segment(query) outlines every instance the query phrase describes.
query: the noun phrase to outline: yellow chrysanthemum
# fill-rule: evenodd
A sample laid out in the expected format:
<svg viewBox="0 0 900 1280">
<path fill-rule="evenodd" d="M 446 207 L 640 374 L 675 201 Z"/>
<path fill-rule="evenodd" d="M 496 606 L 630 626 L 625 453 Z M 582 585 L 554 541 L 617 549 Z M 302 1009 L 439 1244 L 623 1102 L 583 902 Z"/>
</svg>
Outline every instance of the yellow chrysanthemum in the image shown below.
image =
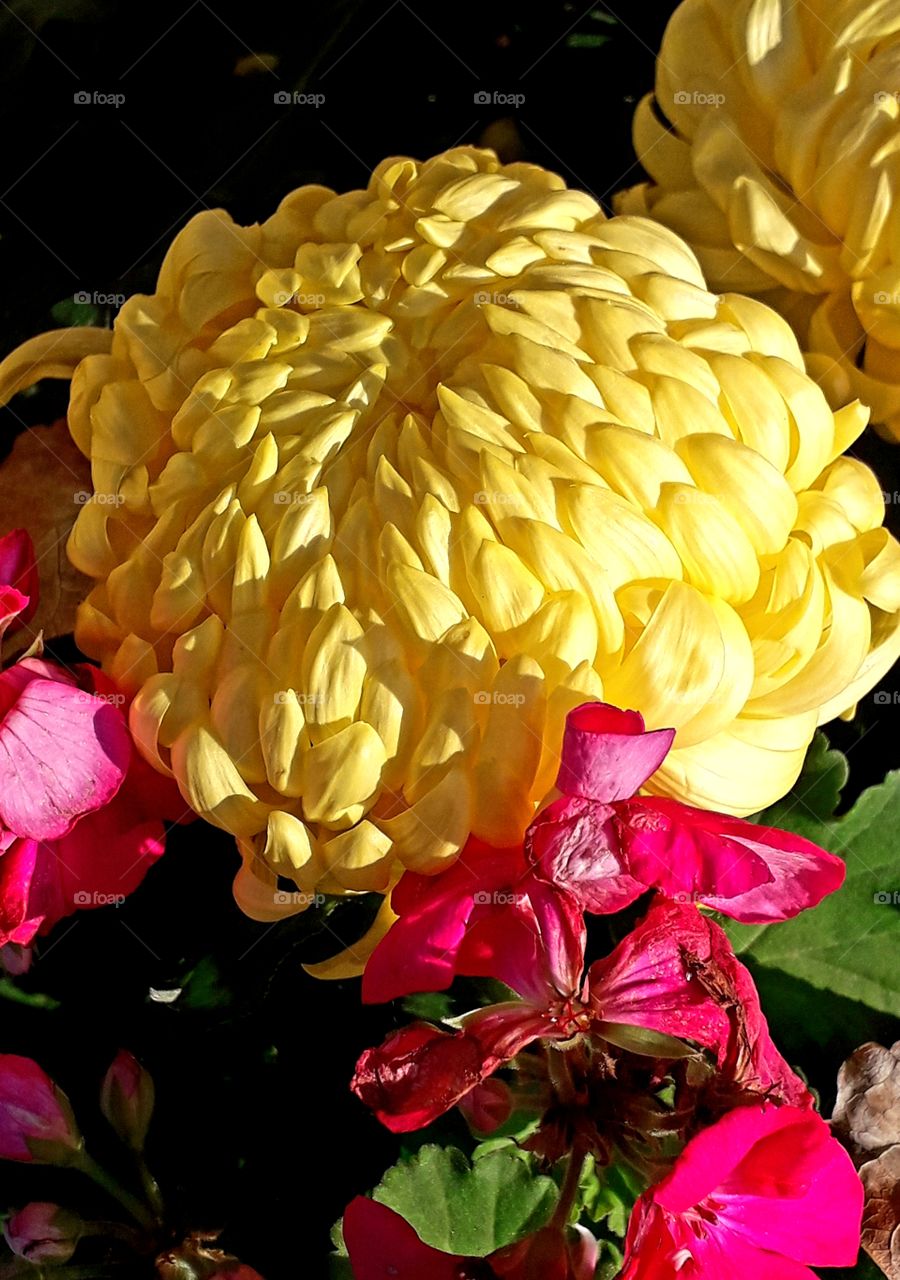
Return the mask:
<svg viewBox="0 0 900 1280">
<path fill-rule="evenodd" d="M 461 148 L 427 161 L 386 160 L 366 189 L 339 196 L 317 186 L 294 191 L 263 226 L 236 227 L 222 211 L 199 214 L 172 243 L 153 297 L 133 297 L 119 312 L 108 353 L 84 354 L 109 334 L 46 335 L 0 367 L 2 392 L 74 362 L 70 430 L 92 462 L 95 499 L 81 511 L 69 545 L 73 562 L 98 582 L 78 616 L 78 643 L 134 695 L 131 727 L 147 759 L 175 777 L 192 808 L 237 836 L 246 857 L 238 899 L 261 919 L 298 909 L 305 893 L 385 890 L 400 866 L 436 872 L 472 833 L 499 846 L 515 841 L 554 780 L 565 714 L 592 697 L 640 709 L 651 726 L 676 726 L 676 746 L 652 784 L 663 793 L 743 814 L 780 797 L 795 779 L 817 722 L 842 712 L 878 680 L 900 649 L 900 557 L 882 524 L 882 493 L 868 468 L 841 455 L 867 421 L 858 403 L 833 412 L 810 380 L 790 327 L 758 301 L 709 293 L 692 252 L 671 232 L 641 218 L 606 219 L 594 201 L 536 166 L 500 164 L 491 153 Z M 277 893 L 277 873 L 297 882 L 301 901 Z"/>
<path fill-rule="evenodd" d="M 809 356 L 808 367 L 837 405 L 856 395 L 871 408 L 874 421 L 900 439 L 900 4 L 895 0 L 684 0 L 669 22 L 657 63 L 656 92 L 639 103 L 634 122 L 635 149 L 652 180 L 617 197 L 618 212 L 651 215 L 682 235 L 695 250 L 710 286 L 759 295 L 789 319 Z"/>
</svg>

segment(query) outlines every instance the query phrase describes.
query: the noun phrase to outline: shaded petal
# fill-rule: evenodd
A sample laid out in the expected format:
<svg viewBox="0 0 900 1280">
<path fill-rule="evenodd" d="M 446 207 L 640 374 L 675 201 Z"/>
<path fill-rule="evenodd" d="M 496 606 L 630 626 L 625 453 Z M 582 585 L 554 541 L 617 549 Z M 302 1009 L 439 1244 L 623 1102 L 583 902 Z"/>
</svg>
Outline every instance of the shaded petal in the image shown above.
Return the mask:
<svg viewBox="0 0 900 1280">
<path fill-rule="evenodd" d="M 460 1274 L 460 1258 L 443 1253 L 423 1243 L 414 1230 L 403 1218 L 388 1207 L 366 1197 L 358 1196 L 348 1205 L 343 1216 L 343 1235 L 355 1280 L 383 1280 L 387 1275 L 402 1280 L 420 1280 L 427 1274 L 430 1280 L 457 1280 Z"/>
<path fill-rule="evenodd" d="M 0 821 L 17 835 L 39 839 L 52 839 L 66 834 L 81 815 L 108 802 L 120 787 L 131 757 L 131 743 L 123 716 L 115 706 L 62 680 L 46 679 L 22 663 L 0 674 L 0 700 L 5 710 L 0 726 Z"/>
<path fill-rule="evenodd" d="M 675 735 L 674 728 L 645 732 L 643 717 L 637 711 L 628 711 L 603 703 L 585 703 L 568 714 L 564 735 L 557 786 L 564 793 L 606 803 L 632 796 L 656 770 L 667 755 Z"/>
</svg>

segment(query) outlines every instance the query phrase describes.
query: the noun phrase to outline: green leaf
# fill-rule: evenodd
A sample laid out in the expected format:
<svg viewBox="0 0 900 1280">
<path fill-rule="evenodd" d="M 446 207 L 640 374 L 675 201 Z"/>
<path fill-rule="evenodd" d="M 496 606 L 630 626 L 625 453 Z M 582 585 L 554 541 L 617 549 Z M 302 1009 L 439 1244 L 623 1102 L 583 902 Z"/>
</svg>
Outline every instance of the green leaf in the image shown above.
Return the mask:
<svg viewBox="0 0 900 1280">
<path fill-rule="evenodd" d="M 549 1220 L 558 1199 L 558 1189 L 551 1178 L 533 1173 L 534 1158 L 523 1160 L 521 1154 L 505 1148 L 488 1152 L 472 1164 L 459 1149 L 426 1145 L 410 1160 L 390 1168 L 373 1194 L 375 1200 L 390 1207 L 412 1225 L 422 1240 L 438 1250 L 465 1257 L 483 1257 L 540 1229 Z"/>
<path fill-rule="evenodd" d="M 605 1222 L 606 1229 L 619 1238 L 624 1238 L 632 1207 L 644 1188 L 640 1179 L 634 1171 L 622 1165 L 613 1165 L 606 1168 L 589 1168 L 581 1183 L 582 1211 L 595 1223 Z"/>
<path fill-rule="evenodd" d="M 50 312 L 52 319 L 63 327 L 94 326 L 99 323 L 99 308 L 91 302 L 80 301 L 73 297 L 68 297 L 58 302 L 51 307 Z"/>
<path fill-rule="evenodd" d="M 572 33 L 567 38 L 566 43 L 568 48 L 598 48 L 609 42 L 610 37 L 605 35 L 584 33 Z"/>
<path fill-rule="evenodd" d="M 404 1012 L 415 1018 L 436 1022 L 440 1022 L 450 1017 L 453 1011 L 451 998 L 449 994 L 442 992 L 429 992 L 410 995 L 403 999 L 401 1006 Z"/>
<path fill-rule="evenodd" d="M 846 816 L 823 820 L 805 806 L 779 816 L 779 822 L 847 860 L 846 884 L 817 907 L 785 923 L 746 926 L 728 922 L 725 926 L 737 953 L 759 964 L 894 1016 L 900 1016 L 900 975 L 894 953 L 900 909 L 900 870 L 897 865 L 896 844 L 900 820 L 900 773 L 889 774 L 883 783 L 864 792 Z M 816 793 L 822 801 L 826 794 L 821 788 Z M 835 780 L 833 764 L 829 796 Z"/>
<path fill-rule="evenodd" d="M 859 1261 L 855 1267 L 837 1269 L 831 1268 L 815 1273 L 822 1276 L 824 1280 L 885 1280 L 884 1274 L 868 1255 L 861 1251 Z"/>
</svg>

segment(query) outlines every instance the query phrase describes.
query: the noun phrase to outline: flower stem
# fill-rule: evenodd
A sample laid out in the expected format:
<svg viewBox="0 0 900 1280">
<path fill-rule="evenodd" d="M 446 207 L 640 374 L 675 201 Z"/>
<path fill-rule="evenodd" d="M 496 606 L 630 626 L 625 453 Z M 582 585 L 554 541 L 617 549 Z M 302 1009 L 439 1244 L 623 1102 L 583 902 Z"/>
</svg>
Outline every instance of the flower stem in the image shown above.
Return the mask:
<svg viewBox="0 0 900 1280">
<path fill-rule="evenodd" d="M 158 1228 L 158 1221 L 143 1202 L 129 1192 L 105 1169 L 101 1166 L 86 1152 L 82 1151 L 75 1163 L 77 1167 L 123 1206 L 133 1219 L 148 1231 L 153 1232 Z"/>
<path fill-rule="evenodd" d="M 165 1213 L 164 1203 L 159 1185 L 147 1165 L 143 1155 L 137 1154 L 137 1166 L 146 1200 L 152 1209 L 158 1221 L 163 1221 Z"/>
<path fill-rule="evenodd" d="M 584 1167 L 587 1152 L 582 1146 L 576 1145 L 570 1153 L 565 1176 L 560 1192 L 560 1196 L 551 1221 L 551 1225 L 559 1229 L 564 1229 L 568 1222 L 572 1207 L 578 1194 L 580 1181 Z"/>
</svg>

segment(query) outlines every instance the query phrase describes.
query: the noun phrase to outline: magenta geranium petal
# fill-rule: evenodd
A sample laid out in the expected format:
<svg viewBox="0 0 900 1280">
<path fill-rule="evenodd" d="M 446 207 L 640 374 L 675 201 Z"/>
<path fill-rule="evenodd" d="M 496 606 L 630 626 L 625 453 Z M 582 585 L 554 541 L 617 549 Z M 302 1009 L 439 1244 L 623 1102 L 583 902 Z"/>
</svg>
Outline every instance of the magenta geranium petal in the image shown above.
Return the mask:
<svg viewBox="0 0 900 1280">
<path fill-rule="evenodd" d="M 795 1280 L 810 1274 L 808 1266 L 852 1266 L 857 1258 L 863 1190 L 849 1157 L 814 1111 L 765 1104 L 735 1109 L 690 1140 L 669 1175 L 638 1200 L 633 1211 L 626 1242 L 625 1280 L 674 1280 L 691 1264 L 691 1275 L 716 1280 L 727 1275 L 743 1280 L 761 1276 Z"/>
<path fill-rule="evenodd" d="M 461 1274 L 460 1257 L 441 1252 L 423 1243 L 410 1225 L 390 1208 L 366 1197 L 358 1196 L 347 1206 L 343 1219 L 343 1235 L 355 1280 L 383 1280 L 388 1276 L 401 1280 L 458 1280 Z"/>
<path fill-rule="evenodd" d="M 26 530 L 16 529 L 0 538 L 0 634 L 15 621 L 15 626 L 25 625 L 34 615 L 39 603 L 39 581 L 32 540 Z"/>
<path fill-rule="evenodd" d="M 626 869 L 613 807 L 576 796 L 563 795 L 552 802 L 537 815 L 526 833 L 525 846 L 528 857 L 540 876 L 573 894 L 583 910 L 601 914 L 612 913 L 626 908 L 645 891 L 645 886 Z"/>
<path fill-rule="evenodd" d="M 725 1009 L 698 976 L 698 963 L 708 963 L 712 956 L 711 924 L 692 907 L 657 901 L 631 934 L 608 956 L 592 965 L 588 978 L 591 1002 L 596 1020 L 641 1027 L 717 1049 L 728 1042 L 729 1022 Z"/>
<path fill-rule="evenodd" d="M 557 786 L 563 793 L 606 803 L 630 797 L 645 783 L 660 766 L 672 745 L 676 730 L 669 728 L 646 732 L 642 716 L 638 712 L 625 710 L 600 702 L 584 703 L 569 713 L 565 727 Z"/>
<path fill-rule="evenodd" d="M 0 725 L 0 822 L 20 836 L 47 841 L 65 835 L 81 815 L 108 802 L 121 786 L 133 750 L 125 722 L 117 707 L 62 680 L 48 679 L 24 662 L 0 674 L 0 703 L 4 709 Z"/>
</svg>

